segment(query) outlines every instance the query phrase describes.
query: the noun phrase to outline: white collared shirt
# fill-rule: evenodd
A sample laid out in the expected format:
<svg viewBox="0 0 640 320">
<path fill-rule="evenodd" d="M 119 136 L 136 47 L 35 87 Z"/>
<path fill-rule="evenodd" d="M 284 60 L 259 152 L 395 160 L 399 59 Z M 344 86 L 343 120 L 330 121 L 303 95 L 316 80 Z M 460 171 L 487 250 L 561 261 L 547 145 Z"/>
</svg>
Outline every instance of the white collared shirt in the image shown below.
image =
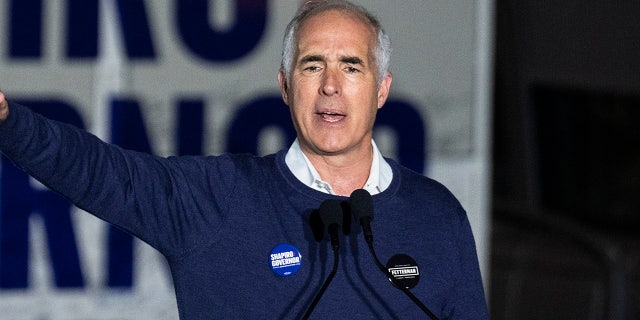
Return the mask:
<svg viewBox="0 0 640 320">
<path fill-rule="evenodd" d="M 296 139 L 290 147 L 286 155 L 285 160 L 288 167 L 297 179 L 306 185 L 316 190 L 331 194 L 335 194 L 330 184 L 322 180 L 315 168 L 301 150 L 298 139 Z M 384 191 L 391 183 L 393 176 L 392 169 L 379 151 L 374 141 L 372 139 L 373 153 L 373 159 L 368 179 L 363 188 L 373 195 Z"/>
</svg>

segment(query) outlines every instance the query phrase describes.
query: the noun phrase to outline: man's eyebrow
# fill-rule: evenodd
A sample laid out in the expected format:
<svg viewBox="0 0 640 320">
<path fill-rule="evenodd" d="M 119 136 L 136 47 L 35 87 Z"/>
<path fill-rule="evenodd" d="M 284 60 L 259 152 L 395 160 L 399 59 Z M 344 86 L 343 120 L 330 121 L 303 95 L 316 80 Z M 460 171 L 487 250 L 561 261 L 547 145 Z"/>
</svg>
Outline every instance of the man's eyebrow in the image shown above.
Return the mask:
<svg viewBox="0 0 640 320">
<path fill-rule="evenodd" d="M 361 65 L 363 64 L 363 60 L 361 58 L 354 56 L 349 56 L 345 57 L 342 57 L 340 60 L 341 62 L 350 64 Z"/>
<path fill-rule="evenodd" d="M 300 61 L 301 64 L 312 62 L 320 62 L 325 61 L 325 58 L 321 55 L 308 55 L 301 58 Z M 360 58 L 356 56 L 347 56 L 339 58 L 341 62 L 350 64 L 361 65 L 363 64 L 363 60 Z"/>
<path fill-rule="evenodd" d="M 306 55 L 308 56 L 304 56 L 301 60 L 300 58 L 300 63 L 302 64 L 310 62 L 319 62 L 324 61 L 324 58 L 320 55 Z"/>
</svg>

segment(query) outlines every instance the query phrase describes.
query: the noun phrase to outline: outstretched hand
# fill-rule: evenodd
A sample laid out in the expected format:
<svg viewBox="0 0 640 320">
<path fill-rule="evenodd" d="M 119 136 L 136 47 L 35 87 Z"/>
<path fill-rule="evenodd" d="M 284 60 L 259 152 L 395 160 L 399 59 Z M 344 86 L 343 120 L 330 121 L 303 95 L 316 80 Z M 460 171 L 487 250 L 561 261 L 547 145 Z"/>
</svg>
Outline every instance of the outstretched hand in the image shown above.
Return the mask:
<svg viewBox="0 0 640 320">
<path fill-rule="evenodd" d="M 4 94 L 0 91 L 0 121 L 2 121 L 6 119 L 8 115 L 9 112 L 8 103 L 5 98 Z"/>
</svg>

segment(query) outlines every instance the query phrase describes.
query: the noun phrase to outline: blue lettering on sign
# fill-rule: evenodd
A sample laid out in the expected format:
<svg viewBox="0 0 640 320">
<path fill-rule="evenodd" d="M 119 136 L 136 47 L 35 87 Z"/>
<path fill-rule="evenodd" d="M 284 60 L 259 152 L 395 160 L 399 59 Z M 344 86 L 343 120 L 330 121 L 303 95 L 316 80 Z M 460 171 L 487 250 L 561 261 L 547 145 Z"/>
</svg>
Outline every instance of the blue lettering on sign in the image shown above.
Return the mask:
<svg viewBox="0 0 640 320">
<path fill-rule="evenodd" d="M 10 57 L 19 58 L 37 58 L 41 57 L 42 51 L 42 18 L 43 14 L 42 0 L 11 0 L 8 5 L 10 14 L 8 15 L 9 23 L 9 53 Z"/>
<path fill-rule="evenodd" d="M 177 150 L 177 155 L 199 155 L 203 154 L 203 140 L 206 133 L 204 125 L 204 100 L 196 98 L 183 98 L 178 103 L 178 123 L 176 135 L 178 145 Z"/>
<path fill-rule="evenodd" d="M 98 25 L 99 17 L 99 0 L 68 0 L 66 28 L 66 49 L 68 57 L 85 58 L 95 58 L 98 53 L 98 39 L 99 29 Z"/>
<path fill-rule="evenodd" d="M 191 0 L 177 2 L 178 29 L 184 43 L 192 52 L 201 58 L 214 62 L 218 61 L 223 62 L 237 59 L 243 57 L 255 48 L 263 36 L 267 21 L 267 0 L 235 0 L 235 6 L 236 10 L 235 25 L 227 31 L 221 32 L 212 29 L 209 20 L 209 0 Z"/>
<path fill-rule="evenodd" d="M 151 29 L 149 22 L 144 0 L 117 0 L 117 7 L 121 23 L 125 47 L 127 56 L 133 59 L 138 58 L 143 59 L 156 57 L 156 51 L 152 40 Z"/>
<path fill-rule="evenodd" d="M 67 0 L 67 34 L 66 53 L 68 58 L 96 58 L 98 54 L 99 33 L 100 0 Z M 118 0 L 115 1 L 123 38 L 126 55 L 131 59 L 153 59 L 156 55 L 144 0 Z"/>
<path fill-rule="evenodd" d="M 210 24 L 209 15 L 210 0 L 190 0 L 188 1 L 175 1 L 177 32 L 185 46 L 196 56 L 211 62 L 226 62 L 240 59 L 255 49 L 264 35 L 267 23 L 268 0 L 234 0 L 235 25 L 223 31 L 214 30 Z M 99 55 L 100 19 L 100 0 L 67 0 L 65 28 L 66 34 L 66 57 L 70 59 L 94 59 Z M 16 59 L 30 58 L 37 59 L 42 58 L 43 28 L 43 0 L 9 0 L 9 57 Z M 144 0 L 114 0 L 126 55 L 130 59 L 155 59 L 157 55 L 147 11 Z"/>
</svg>

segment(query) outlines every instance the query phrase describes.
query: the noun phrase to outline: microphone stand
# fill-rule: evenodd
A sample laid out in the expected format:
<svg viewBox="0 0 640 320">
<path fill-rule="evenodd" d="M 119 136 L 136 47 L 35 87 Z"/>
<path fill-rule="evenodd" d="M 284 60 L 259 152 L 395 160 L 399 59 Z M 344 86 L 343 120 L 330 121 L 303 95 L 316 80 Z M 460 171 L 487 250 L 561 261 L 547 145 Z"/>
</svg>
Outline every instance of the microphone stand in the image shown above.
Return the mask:
<svg viewBox="0 0 640 320">
<path fill-rule="evenodd" d="M 330 273 L 319 291 L 312 302 L 307 311 L 303 317 L 303 319 L 308 320 L 315 307 L 320 300 L 325 291 L 336 274 L 338 269 L 339 258 L 339 254 L 338 247 L 332 245 L 334 256 L 334 261 L 332 269 Z"/>
<path fill-rule="evenodd" d="M 328 226 L 328 231 L 330 238 L 331 245 L 334 255 L 334 261 L 332 269 L 330 273 L 304 315 L 303 319 L 308 319 L 322 296 L 337 273 L 339 261 L 339 237 L 340 225 L 342 224 L 343 216 L 342 208 L 339 201 L 330 199 L 324 201 L 319 208 L 320 219 L 321 218 L 324 224 Z"/>
</svg>

